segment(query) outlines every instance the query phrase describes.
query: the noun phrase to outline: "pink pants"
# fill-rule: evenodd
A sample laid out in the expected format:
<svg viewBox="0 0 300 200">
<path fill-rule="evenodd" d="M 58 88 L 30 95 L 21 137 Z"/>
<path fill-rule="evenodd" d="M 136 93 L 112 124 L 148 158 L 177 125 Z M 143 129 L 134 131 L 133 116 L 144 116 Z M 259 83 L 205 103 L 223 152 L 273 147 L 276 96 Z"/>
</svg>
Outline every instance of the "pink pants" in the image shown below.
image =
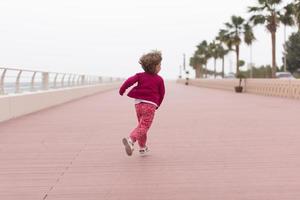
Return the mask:
<svg viewBox="0 0 300 200">
<path fill-rule="evenodd" d="M 147 133 L 152 123 L 154 116 L 156 108 L 156 106 L 148 103 L 140 103 L 135 105 L 137 117 L 138 119 L 138 126 L 134 129 L 130 135 L 131 140 L 134 142 L 138 141 L 139 146 L 142 148 L 146 146 L 147 137 Z"/>
</svg>

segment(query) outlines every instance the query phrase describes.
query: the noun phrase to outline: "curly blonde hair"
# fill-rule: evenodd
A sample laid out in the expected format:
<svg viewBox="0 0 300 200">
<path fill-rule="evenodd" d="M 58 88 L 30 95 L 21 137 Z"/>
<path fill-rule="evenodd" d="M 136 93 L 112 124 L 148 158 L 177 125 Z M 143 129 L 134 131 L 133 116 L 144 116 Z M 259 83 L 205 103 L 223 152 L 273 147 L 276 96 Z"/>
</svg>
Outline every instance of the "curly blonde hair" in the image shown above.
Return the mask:
<svg viewBox="0 0 300 200">
<path fill-rule="evenodd" d="M 152 74 L 155 74 L 156 72 L 156 66 L 160 64 L 162 60 L 162 55 L 160 51 L 154 50 L 149 53 L 143 55 L 139 60 L 139 65 L 140 63 L 145 72 Z"/>
</svg>

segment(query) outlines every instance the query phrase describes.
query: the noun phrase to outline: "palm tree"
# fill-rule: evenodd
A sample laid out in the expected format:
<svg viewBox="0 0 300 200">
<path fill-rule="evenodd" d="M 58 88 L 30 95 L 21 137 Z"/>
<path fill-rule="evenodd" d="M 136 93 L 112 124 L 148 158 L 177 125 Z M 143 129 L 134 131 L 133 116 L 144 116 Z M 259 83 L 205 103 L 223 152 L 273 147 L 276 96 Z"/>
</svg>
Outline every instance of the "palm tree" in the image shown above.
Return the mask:
<svg viewBox="0 0 300 200">
<path fill-rule="evenodd" d="M 282 15 L 281 13 L 283 9 L 279 7 L 282 2 L 282 0 L 258 0 L 258 6 L 254 7 L 249 7 L 249 8 L 248 12 L 252 13 L 256 13 L 250 18 L 250 21 L 252 21 L 254 25 L 262 24 L 266 24 L 266 27 L 271 34 L 272 44 L 272 77 L 275 78 L 276 68 L 276 36 L 277 28 L 279 25 L 282 19 Z"/>
<path fill-rule="evenodd" d="M 205 71 L 204 69 L 205 73 L 205 78 L 207 78 L 208 71 L 207 67 L 207 63 L 210 58 L 212 57 L 211 53 L 209 49 L 209 47 L 207 44 L 205 50 L 203 54 L 205 62 L 204 61 Z"/>
<path fill-rule="evenodd" d="M 201 64 L 205 66 L 205 69 L 202 68 L 202 74 L 206 73 L 205 74 L 205 78 L 207 78 L 207 62 L 211 57 L 211 55 L 209 51 L 209 47 L 207 41 L 205 40 L 201 42 L 197 47 L 197 52 L 199 59 L 200 57 L 201 63 Z"/>
<path fill-rule="evenodd" d="M 210 43 L 208 47 L 208 50 L 212 58 L 214 58 L 214 78 L 216 78 L 216 64 L 217 60 L 219 57 L 219 45 L 215 42 L 217 41 L 214 41 Z"/>
<path fill-rule="evenodd" d="M 197 52 L 199 51 L 195 51 L 194 55 L 190 59 L 190 66 L 192 66 L 195 71 L 195 74 L 196 78 L 202 78 L 203 76 L 203 58 L 201 58 L 201 55 Z"/>
<path fill-rule="evenodd" d="M 236 58 L 236 72 L 237 76 L 239 74 L 240 58 L 239 60 L 240 54 L 240 48 L 241 40 L 240 36 L 242 33 L 243 25 L 245 20 L 242 17 L 236 16 L 235 15 L 231 17 L 231 22 L 225 23 L 225 25 L 227 28 L 227 36 L 226 34 L 227 41 L 227 45 L 231 50 L 232 46 L 235 46 Z"/>
<path fill-rule="evenodd" d="M 294 0 L 294 3 L 292 3 L 293 10 L 293 14 L 298 27 L 298 33 L 300 30 L 300 0 Z"/>
<path fill-rule="evenodd" d="M 225 61 L 225 57 L 229 52 L 230 50 L 228 46 L 228 49 L 225 49 L 223 46 L 223 44 L 227 45 L 228 39 L 229 38 L 225 35 L 227 35 L 227 31 L 223 29 L 222 28 L 219 32 L 218 37 L 217 35 L 216 40 L 218 40 L 220 45 L 219 51 L 219 55 L 222 60 L 222 78 L 224 78 L 224 71 L 225 65 L 224 67 Z"/>
<path fill-rule="evenodd" d="M 203 70 L 203 73 L 205 73 L 205 78 L 207 78 L 207 63 L 208 61 L 211 57 L 211 55 L 208 48 L 209 48 L 208 44 L 206 40 L 205 40 L 200 44 L 202 45 L 198 48 L 199 56 L 201 59 L 201 63 L 205 66 L 205 70 Z"/>
<path fill-rule="evenodd" d="M 199 60 L 198 58 L 196 52 L 193 57 L 190 58 L 190 66 L 192 66 L 196 73 L 196 78 L 200 78 L 200 72 L 199 74 L 200 68 Z"/>
<path fill-rule="evenodd" d="M 251 67 L 251 72 L 250 76 L 252 79 L 253 75 L 253 73 L 252 69 L 253 71 L 252 60 L 252 44 L 254 40 L 256 40 L 255 36 L 254 35 L 252 26 L 248 23 L 245 23 L 243 29 L 244 27 L 244 41 L 250 48 L 250 62 L 249 60 Z"/>
<path fill-rule="evenodd" d="M 222 78 L 224 78 L 225 64 L 225 57 L 229 52 L 229 50 L 224 48 L 222 44 L 219 44 L 218 47 L 219 47 L 218 50 L 219 57 L 222 61 Z"/>
<path fill-rule="evenodd" d="M 203 65 L 206 65 L 207 61 L 206 55 L 207 47 L 207 43 L 204 39 L 197 47 L 197 50 L 195 51 L 194 56 L 190 58 L 190 65 L 195 69 L 196 73 L 196 78 L 202 78 L 203 76 Z"/>
<path fill-rule="evenodd" d="M 286 36 L 286 27 L 289 26 L 293 26 L 295 23 L 293 17 L 294 9 L 294 5 L 291 3 L 284 7 L 284 14 L 280 16 L 280 20 L 284 26 L 284 48 L 285 50 Z M 287 69 L 286 55 L 284 52 L 284 71 L 288 70 Z"/>
</svg>

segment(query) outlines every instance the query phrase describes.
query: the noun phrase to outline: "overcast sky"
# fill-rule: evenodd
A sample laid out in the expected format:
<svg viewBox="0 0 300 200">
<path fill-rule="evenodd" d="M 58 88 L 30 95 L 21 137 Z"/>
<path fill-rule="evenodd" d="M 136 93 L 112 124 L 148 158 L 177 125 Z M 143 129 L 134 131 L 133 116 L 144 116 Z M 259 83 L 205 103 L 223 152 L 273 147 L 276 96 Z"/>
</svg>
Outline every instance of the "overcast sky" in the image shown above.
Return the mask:
<svg viewBox="0 0 300 200">
<path fill-rule="evenodd" d="M 256 5 L 256 0 L 142 0 L 53 0 L 49 1 L 33 0 L 0 0 L 0 66 L 25 68 L 30 69 L 92 74 L 99 75 L 126 77 L 142 70 L 137 62 L 141 55 L 153 49 L 161 50 L 163 54 L 163 59 L 161 75 L 167 78 L 177 78 L 179 71 L 179 67 L 182 63 L 182 54 L 187 53 L 187 64 L 189 58 L 195 50 L 197 45 L 203 40 L 212 41 L 225 22 L 229 21 L 231 14 L 240 15 L 248 19 L 247 6 Z M 253 62 L 258 65 L 271 64 L 271 37 L 264 27 L 254 29 L 257 39 L 253 46 Z M 283 28 L 278 29 L 277 48 L 277 62 L 281 65 L 283 34 Z M 233 53 L 226 61 L 227 72 L 233 69 L 235 57 Z M 241 50 L 241 59 L 249 61 L 249 48 L 243 46 Z M 288 28 L 289 35 L 294 29 Z M 212 68 L 212 61 L 208 64 Z M 219 60 L 219 70 L 221 64 Z"/>
</svg>

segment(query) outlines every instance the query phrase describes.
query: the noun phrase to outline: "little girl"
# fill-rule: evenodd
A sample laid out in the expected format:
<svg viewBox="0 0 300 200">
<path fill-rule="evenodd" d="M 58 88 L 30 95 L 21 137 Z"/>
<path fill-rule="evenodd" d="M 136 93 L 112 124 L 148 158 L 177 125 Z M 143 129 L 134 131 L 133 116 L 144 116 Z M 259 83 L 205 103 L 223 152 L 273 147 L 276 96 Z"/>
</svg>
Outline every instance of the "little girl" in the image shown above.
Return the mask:
<svg viewBox="0 0 300 200">
<path fill-rule="evenodd" d="M 132 155 L 134 148 L 134 144 L 137 140 L 140 148 L 139 150 L 140 154 L 144 154 L 149 151 L 148 147 L 146 145 L 147 137 L 147 133 L 152 123 L 154 117 L 155 111 L 161 104 L 164 98 L 165 91 L 164 82 L 162 78 L 158 74 L 161 68 L 162 57 L 160 51 L 153 51 L 149 53 L 142 56 L 139 61 L 141 65 L 145 72 L 143 73 L 139 73 L 127 79 L 121 87 L 119 91 L 119 95 L 123 95 L 127 88 L 136 83 L 138 84 L 128 93 L 128 96 L 135 99 L 135 107 L 138 120 L 138 125 L 132 132 L 128 138 L 123 138 L 122 142 L 124 144 L 127 155 L 130 156 Z"/>
</svg>

